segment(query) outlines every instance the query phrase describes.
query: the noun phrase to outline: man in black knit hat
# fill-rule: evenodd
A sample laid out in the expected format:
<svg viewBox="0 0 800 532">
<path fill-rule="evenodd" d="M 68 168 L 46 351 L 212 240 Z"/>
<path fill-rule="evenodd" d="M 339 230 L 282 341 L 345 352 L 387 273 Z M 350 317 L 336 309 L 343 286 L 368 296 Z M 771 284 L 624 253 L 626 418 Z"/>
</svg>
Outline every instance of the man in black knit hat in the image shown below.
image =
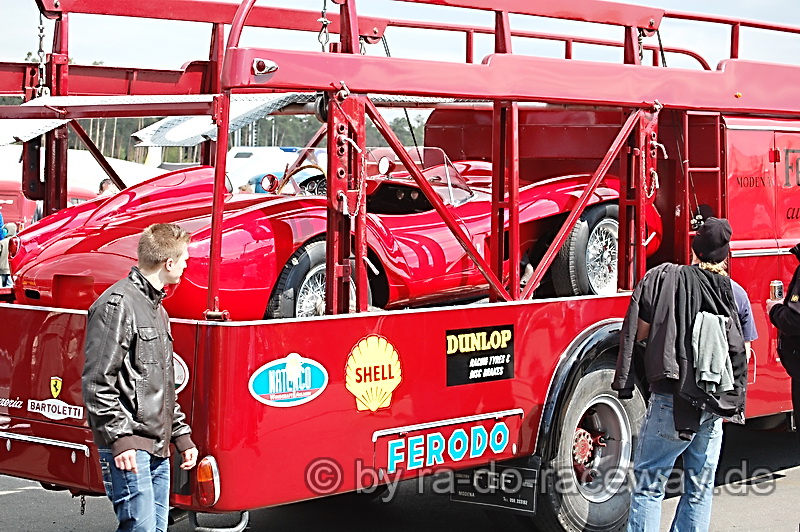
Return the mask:
<svg viewBox="0 0 800 532">
<path fill-rule="evenodd" d="M 750 305 L 744 290 L 727 276 L 725 265 L 730 249 L 731 227 L 727 220 L 709 217 L 698 230 L 692 244 L 692 266 L 662 264 L 650 270 L 635 288 L 622 328 L 616 374 L 612 386 L 623 399 L 632 397 L 636 381 L 634 346 L 651 392 L 647 413 L 636 446 L 634 468 L 636 483 L 633 489 L 628 525 L 628 531 L 659 531 L 666 482 L 678 457 L 683 455 L 684 487 L 671 530 L 707 530 L 709 526 L 715 474 L 721 448 L 723 418 L 742 423 L 747 375 L 747 344 L 756 337 Z"/>
</svg>

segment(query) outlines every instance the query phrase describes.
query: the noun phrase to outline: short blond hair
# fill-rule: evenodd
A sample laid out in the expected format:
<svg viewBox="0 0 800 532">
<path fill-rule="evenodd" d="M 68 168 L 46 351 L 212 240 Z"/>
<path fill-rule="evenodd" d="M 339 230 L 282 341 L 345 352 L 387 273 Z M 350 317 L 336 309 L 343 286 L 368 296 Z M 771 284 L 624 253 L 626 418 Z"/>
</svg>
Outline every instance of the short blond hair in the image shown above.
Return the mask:
<svg viewBox="0 0 800 532">
<path fill-rule="evenodd" d="M 138 242 L 137 253 L 139 267 L 148 270 L 153 270 L 169 259 L 178 260 L 183 253 L 190 240 L 190 234 L 180 226 L 170 223 L 152 224 L 144 230 Z"/>
</svg>

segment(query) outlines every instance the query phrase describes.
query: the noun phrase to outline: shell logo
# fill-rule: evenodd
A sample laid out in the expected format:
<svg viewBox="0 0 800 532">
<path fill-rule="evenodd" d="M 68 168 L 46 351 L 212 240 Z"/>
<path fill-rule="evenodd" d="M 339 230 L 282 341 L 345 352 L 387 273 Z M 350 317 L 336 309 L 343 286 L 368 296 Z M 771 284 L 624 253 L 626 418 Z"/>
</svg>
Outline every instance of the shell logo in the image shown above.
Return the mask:
<svg viewBox="0 0 800 532">
<path fill-rule="evenodd" d="M 392 394 L 402 381 L 402 369 L 398 353 L 394 347 L 386 338 L 376 335 L 370 335 L 360 340 L 352 349 L 347 360 L 345 370 L 345 382 L 347 390 L 355 396 L 358 411 L 369 410 L 373 412 L 391 406 Z"/>
</svg>

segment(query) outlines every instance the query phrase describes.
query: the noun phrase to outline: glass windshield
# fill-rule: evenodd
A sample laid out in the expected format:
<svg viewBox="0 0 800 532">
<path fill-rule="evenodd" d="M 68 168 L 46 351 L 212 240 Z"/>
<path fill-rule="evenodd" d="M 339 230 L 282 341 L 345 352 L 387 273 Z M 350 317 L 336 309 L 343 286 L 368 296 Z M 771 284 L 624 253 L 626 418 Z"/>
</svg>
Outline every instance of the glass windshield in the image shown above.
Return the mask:
<svg viewBox="0 0 800 532">
<path fill-rule="evenodd" d="M 419 169 L 445 204 L 457 206 L 463 203 L 472 197 L 473 193 L 445 153 L 441 148 L 429 147 L 406 147 L 406 153 L 415 166 Z M 413 180 L 403 161 L 391 148 L 385 147 L 367 148 L 366 165 L 367 175 L 377 178 L 404 180 Z"/>
</svg>

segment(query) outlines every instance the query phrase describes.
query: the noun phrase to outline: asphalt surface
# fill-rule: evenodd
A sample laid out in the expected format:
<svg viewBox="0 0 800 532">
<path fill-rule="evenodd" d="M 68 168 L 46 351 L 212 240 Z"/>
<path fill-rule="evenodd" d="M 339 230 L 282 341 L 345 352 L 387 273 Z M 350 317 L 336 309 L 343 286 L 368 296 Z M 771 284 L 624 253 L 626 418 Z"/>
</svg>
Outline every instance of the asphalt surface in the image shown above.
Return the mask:
<svg viewBox="0 0 800 532">
<path fill-rule="evenodd" d="M 715 532 L 742 531 L 797 532 L 800 526 L 800 455 L 795 434 L 751 431 L 737 426 L 727 426 L 714 503 L 711 530 Z M 417 480 L 402 482 L 391 502 L 369 501 L 362 497 L 347 495 L 252 512 L 249 530 L 351 532 L 379 530 L 383 532 L 456 530 L 460 532 L 506 530 L 509 523 L 502 523 L 476 506 L 452 503 L 446 497 L 431 493 L 431 482 L 428 478 L 420 491 Z M 80 499 L 71 497 L 68 493 L 46 491 L 34 482 L 0 475 L 0 531 L 51 532 L 72 531 L 89 532 L 115 530 L 116 522 L 108 499 L 98 497 L 86 498 L 85 514 L 80 516 Z M 662 529 L 666 531 L 678 500 L 676 495 L 665 500 Z M 235 519 L 215 517 L 201 521 L 201 525 L 231 525 Z M 170 529 L 174 532 L 190 532 L 189 522 L 184 520 Z"/>
</svg>

